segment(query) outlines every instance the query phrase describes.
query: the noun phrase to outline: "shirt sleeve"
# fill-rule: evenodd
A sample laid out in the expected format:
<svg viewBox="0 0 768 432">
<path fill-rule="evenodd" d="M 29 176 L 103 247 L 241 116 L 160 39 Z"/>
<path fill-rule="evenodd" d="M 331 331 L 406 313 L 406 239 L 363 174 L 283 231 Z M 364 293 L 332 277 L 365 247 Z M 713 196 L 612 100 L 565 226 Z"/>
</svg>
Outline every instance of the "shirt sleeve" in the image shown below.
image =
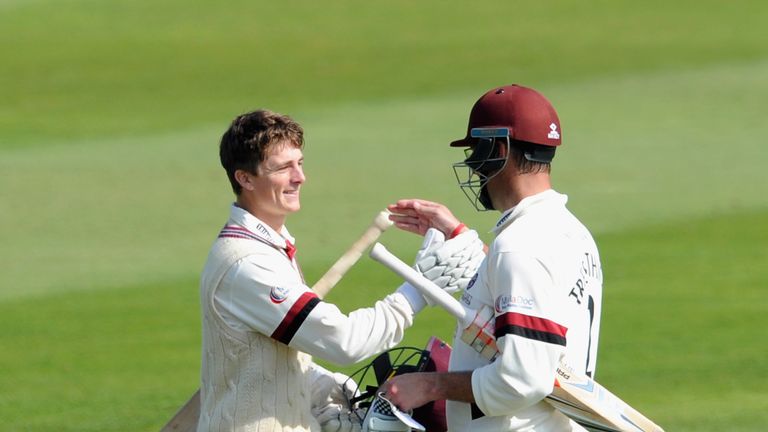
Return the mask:
<svg viewBox="0 0 768 432">
<path fill-rule="evenodd" d="M 472 381 L 473 393 L 478 406 L 487 416 L 506 415 L 535 404 L 552 392 L 558 362 L 565 352 L 566 336 L 567 329 L 558 323 L 557 313 L 559 308 L 554 291 L 554 282 L 544 265 L 537 259 L 517 253 L 500 253 L 489 266 L 489 279 L 495 303 L 495 335 L 500 354 L 494 362 L 473 372 Z"/>
<path fill-rule="evenodd" d="M 389 295 L 369 308 L 358 309 L 347 315 L 341 312 L 335 305 L 321 301 L 298 277 L 284 277 L 297 273 L 283 256 L 281 260 L 268 260 L 258 256 L 249 256 L 236 264 L 225 276 L 216 294 L 217 307 L 225 321 L 234 328 L 245 331 L 257 331 L 287 345 L 316 357 L 338 364 L 351 364 L 393 347 L 402 340 L 405 331 L 413 322 L 414 310 L 404 295 L 398 292 Z"/>
</svg>

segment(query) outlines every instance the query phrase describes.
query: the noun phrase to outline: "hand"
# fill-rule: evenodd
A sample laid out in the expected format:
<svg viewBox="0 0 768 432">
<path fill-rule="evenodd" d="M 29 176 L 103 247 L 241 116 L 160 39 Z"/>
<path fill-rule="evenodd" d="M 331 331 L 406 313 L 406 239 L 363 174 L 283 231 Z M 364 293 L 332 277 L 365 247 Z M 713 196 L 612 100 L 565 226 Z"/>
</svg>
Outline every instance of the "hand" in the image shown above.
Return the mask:
<svg viewBox="0 0 768 432">
<path fill-rule="evenodd" d="M 312 363 L 309 370 L 310 376 L 311 400 L 312 406 L 319 409 L 329 404 L 334 404 L 347 406 L 350 399 L 354 397 L 357 385 L 345 375 L 340 373 L 335 373 L 324 368 L 319 365 Z"/>
<path fill-rule="evenodd" d="M 418 199 L 403 199 L 394 204 L 388 205 L 387 209 L 392 213 L 389 218 L 394 222 L 395 226 L 403 230 L 423 236 L 429 228 L 434 228 L 443 233 L 446 238 L 450 237 L 454 229 L 459 226 L 460 222 L 447 207 L 439 203 Z"/>
<path fill-rule="evenodd" d="M 357 384 L 344 374 L 330 371 L 315 363 L 310 363 L 309 370 L 312 410 L 312 414 L 320 425 L 322 432 L 348 432 L 359 431 L 365 414 L 361 415 L 350 406 L 349 402 L 356 394 Z"/>
<path fill-rule="evenodd" d="M 408 412 L 438 398 L 433 396 L 432 390 L 435 389 L 435 381 L 436 375 L 433 373 L 409 373 L 395 376 L 387 381 L 380 387 L 379 392 L 384 392 L 386 398 L 401 410 Z"/>
<path fill-rule="evenodd" d="M 349 400 L 356 395 L 357 384 L 343 374 L 330 371 L 312 362 L 309 369 L 311 392 L 311 412 L 320 425 L 322 432 L 355 432 L 361 430 L 361 426 L 365 413 L 359 413 L 350 406 Z"/>
<path fill-rule="evenodd" d="M 472 392 L 472 371 L 465 371 L 461 372 L 432 372 L 410 373 L 395 376 L 386 382 L 378 390 L 385 393 L 385 397 L 403 411 L 409 411 L 434 400 L 451 400 L 469 403 L 475 402 L 474 396 Z"/>
</svg>

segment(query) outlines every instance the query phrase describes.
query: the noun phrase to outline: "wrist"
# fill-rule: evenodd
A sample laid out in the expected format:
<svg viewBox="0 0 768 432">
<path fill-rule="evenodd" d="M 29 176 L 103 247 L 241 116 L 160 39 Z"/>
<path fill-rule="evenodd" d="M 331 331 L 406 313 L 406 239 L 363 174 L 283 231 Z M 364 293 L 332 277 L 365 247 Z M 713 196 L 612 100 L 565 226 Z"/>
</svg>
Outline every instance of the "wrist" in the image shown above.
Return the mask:
<svg viewBox="0 0 768 432">
<path fill-rule="evenodd" d="M 432 400 L 441 400 L 446 399 L 447 392 L 442 388 L 443 384 L 442 374 L 437 372 L 429 372 L 430 378 L 430 384 L 428 392 Z"/>
<path fill-rule="evenodd" d="M 449 235 L 448 238 L 449 240 L 454 238 L 463 232 L 467 229 L 467 226 L 463 223 L 460 222 L 452 231 Z"/>
<path fill-rule="evenodd" d="M 415 314 L 419 312 L 427 305 L 426 301 L 419 291 L 409 283 L 405 282 L 399 287 L 396 292 L 402 294 L 410 305 L 413 312 Z"/>
</svg>

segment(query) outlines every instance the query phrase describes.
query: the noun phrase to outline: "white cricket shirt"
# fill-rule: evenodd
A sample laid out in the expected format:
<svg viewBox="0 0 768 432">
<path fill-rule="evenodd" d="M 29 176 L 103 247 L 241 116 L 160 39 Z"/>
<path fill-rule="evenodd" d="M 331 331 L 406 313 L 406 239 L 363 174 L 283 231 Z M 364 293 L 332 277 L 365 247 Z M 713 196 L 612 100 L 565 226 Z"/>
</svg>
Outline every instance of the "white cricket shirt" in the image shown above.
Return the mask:
<svg viewBox="0 0 768 432">
<path fill-rule="evenodd" d="M 591 234 L 565 207 L 567 197 L 551 189 L 525 199 L 502 215 L 493 231 L 496 236 L 474 280 L 469 283 L 461 298 L 462 303 L 473 309 L 492 308 L 494 313 L 493 327 L 500 355 L 491 363 L 460 339 L 462 329 L 457 329 L 450 361 L 450 371 L 473 370 L 472 385 L 476 406 L 448 400 L 446 407 L 449 431 L 567 431 L 584 429 L 542 400 L 552 391 L 556 369 L 561 356 L 576 370 L 591 374 L 595 371 L 602 293 L 602 273 L 598 251 Z"/>
</svg>

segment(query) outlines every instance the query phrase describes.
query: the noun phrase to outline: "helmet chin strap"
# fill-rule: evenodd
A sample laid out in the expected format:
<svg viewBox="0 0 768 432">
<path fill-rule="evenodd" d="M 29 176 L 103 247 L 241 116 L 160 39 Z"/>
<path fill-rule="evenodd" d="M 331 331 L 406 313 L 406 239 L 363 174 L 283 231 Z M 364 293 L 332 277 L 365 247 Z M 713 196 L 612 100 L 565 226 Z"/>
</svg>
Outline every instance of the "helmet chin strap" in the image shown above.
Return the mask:
<svg viewBox="0 0 768 432">
<path fill-rule="evenodd" d="M 492 204 L 490 196 L 487 190 L 487 181 L 481 188 L 478 198 L 479 202 L 484 206 L 485 210 L 494 210 L 493 204 Z"/>
</svg>

